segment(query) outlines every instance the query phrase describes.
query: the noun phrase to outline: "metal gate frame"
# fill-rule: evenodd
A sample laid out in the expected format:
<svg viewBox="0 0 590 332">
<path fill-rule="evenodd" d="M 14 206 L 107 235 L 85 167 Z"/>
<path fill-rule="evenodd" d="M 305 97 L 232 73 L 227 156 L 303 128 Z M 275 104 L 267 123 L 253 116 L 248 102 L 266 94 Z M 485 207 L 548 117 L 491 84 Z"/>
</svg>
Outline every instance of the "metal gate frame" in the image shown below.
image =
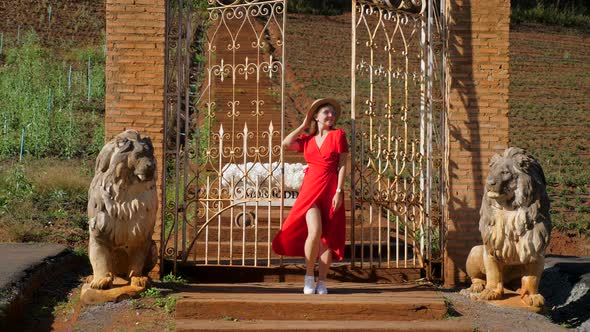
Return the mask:
<svg viewBox="0 0 590 332">
<path fill-rule="evenodd" d="M 352 151 L 351 199 L 353 211 L 351 221 L 352 265 L 365 266 L 366 235 L 361 234 L 367 228 L 369 232 L 369 244 L 368 266 L 380 266 L 393 267 L 391 237 L 395 238 L 395 267 L 426 267 L 427 278 L 431 278 L 432 262 L 441 262 L 442 247 L 444 243 L 444 215 L 441 210 L 445 203 L 446 182 L 442 166 L 445 157 L 446 85 L 444 65 L 445 1 L 423 0 L 373 1 L 356 0 L 352 2 L 351 57 L 351 91 Z M 409 91 L 408 83 L 413 80 L 420 84 L 419 119 L 419 136 L 412 143 L 408 131 L 412 108 L 408 101 Z M 409 73 L 410 53 L 408 42 L 418 30 L 420 40 L 419 73 Z M 368 76 L 368 91 L 360 103 L 356 97 L 363 94 L 356 87 L 361 84 L 359 76 Z M 401 107 L 395 109 L 395 82 L 404 84 L 401 94 Z M 358 61 L 357 47 L 362 49 L 368 50 L 370 59 Z M 386 222 L 385 247 L 387 253 L 382 253 L 382 219 Z M 387 81 L 387 87 L 382 92 L 376 84 L 380 78 Z M 387 54 L 388 63 L 380 63 L 375 59 L 382 54 Z M 400 238 L 403 238 L 404 258 L 400 265 Z M 408 242 L 412 242 L 412 258 L 408 263 Z M 402 123 L 401 134 L 395 138 L 396 127 Z M 402 50 L 396 49 L 396 37 L 400 39 Z M 378 224 L 376 237 L 373 233 L 375 219 Z M 396 56 L 406 63 L 396 64 L 394 60 Z M 438 247 L 438 257 L 433 257 L 434 246 Z M 411 30 L 408 39 L 404 31 L 406 27 Z M 395 229 L 390 228 L 391 219 L 395 219 Z M 375 236 L 377 254 L 373 253 Z M 382 134 L 382 126 L 386 126 L 386 133 Z M 368 227 L 363 224 L 364 219 L 368 219 Z M 355 232 L 359 224 L 361 235 Z M 385 35 L 378 41 L 378 34 Z M 381 96 L 381 105 L 376 101 Z M 433 208 L 433 198 L 437 208 Z M 440 84 L 434 85 L 436 79 Z"/>
<path fill-rule="evenodd" d="M 440 259 L 432 256 L 432 244 L 442 249 L 444 244 L 444 213 L 446 182 L 443 168 L 445 161 L 446 82 L 445 75 L 445 27 L 444 22 L 445 0 L 432 0 L 352 0 L 351 41 L 352 45 L 351 82 L 351 155 L 353 168 L 351 172 L 352 213 L 350 238 L 352 250 L 351 265 L 372 268 L 383 264 L 380 251 L 378 262 L 373 261 L 373 245 L 371 241 L 369 263 L 365 262 L 363 251 L 365 245 L 363 238 L 354 232 L 361 216 L 357 210 L 357 204 L 369 204 L 370 213 L 386 211 L 387 221 L 393 215 L 400 217 L 408 216 L 402 210 L 417 209 L 420 221 L 418 245 L 412 245 L 413 261 L 408 265 L 407 253 L 408 247 L 407 226 L 405 242 L 406 258 L 401 266 L 397 256 L 394 267 L 426 267 L 428 278 L 432 269 L 431 264 Z M 406 160 L 410 154 L 406 145 L 402 154 L 392 159 L 392 149 L 384 149 L 390 156 L 373 158 L 371 172 L 375 176 L 373 188 L 364 194 L 360 180 L 364 170 L 371 168 L 364 166 L 362 154 L 374 148 L 363 150 L 361 116 L 357 106 L 357 75 L 359 71 L 367 69 L 371 76 L 371 95 L 368 101 L 369 114 L 377 106 L 373 101 L 373 73 L 384 68 L 374 68 L 372 63 L 365 64 L 368 68 L 358 68 L 363 65 L 357 61 L 357 28 L 364 14 L 369 15 L 377 14 L 380 21 L 398 17 L 397 26 L 404 20 L 415 20 L 420 26 L 420 133 L 418 150 L 411 153 L 417 160 L 419 181 L 412 183 L 418 187 L 412 195 L 399 198 L 395 191 L 381 189 L 383 169 L 374 166 L 382 161 Z M 194 41 L 207 32 L 200 30 L 201 36 L 196 36 L 193 26 L 196 17 L 191 0 L 166 0 L 166 48 L 164 130 L 165 166 L 162 172 L 162 188 L 161 271 L 166 258 L 173 260 L 173 271 L 177 272 L 177 261 L 186 261 L 198 235 L 224 211 L 242 203 L 245 218 L 245 201 L 218 203 L 227 204 L 211 215 L 199 212 L 199 165 L 199 152 L 205 151 L 209 157 L 212 151 L 199 148 L 199 126 L 191 123 L 192 115 L 199 111 L 194 100 L 199 100 L 213 89 L 210 68 L 204 86 L 195 86 L 204 66 L 202 62 L 195 64 L 193 58 Z M 268 156 L 272 157 L 275 146 L 272 136 L 284 137 L 285 46 L 286 0 L 208 0 L 209 8 L 242 7 L 282 4 L 282 55 L 279 61 L 281 73 L 281 131 L 276 131 L 272 125 L 268 129 Z M 279 146 L 280 182 L 276 187 L 268 186 L 268 197 L 258 197 L 259 183 L 253 201 L 257 209 L 262 201 L 268 202 L 269 209 L 275 203 L 279 204 L 281 224 L 283 219 L 284 199 L 284 152 Z M 251 137 L 248 128 L 238 128 L 243 136 L 242 154 L 247 148 L 247 137 Z M 391 267 L 391 245 L 388 240 L 386 267 Z M 212 133 L 222 142 L 226 133 L 221 127 L 219 132 Z M 223 147 L 218 147 L 220 173 Z M 280 196 L 272 198 L 269 193 L 280 189 Z M 200 227 L 196 227 L 199 217 L 207 219 Z M 188 143 L 193 133 L 196 138 L 193 146 Z M 197 171 L 193 178 L 189 173 L 191 166 Z M 216 75 L 224 75 L 224 68 L 218 68 Z M 207 114 L 211 116 L 211 100 L 209 100 Z M 269 252 L 266 266 L 272 266 Z M 248 179 L 248 171 L 243 169 L 243 176 Z M 375 134 L 371 132 L 368 136 L 371 142 Z M 398 223 L 396 240 L 400 239 Z M 381 251 L 380 235 L 377 249 Z M 246 265 L 242 250 L 242 265 Z M 360 247 L 361 254 L 357 256 L 357 247 Z M 269 165 L 270 178 L 274 174 Z M 235 62 L 230 69 L 236 71 Z M 439 220 L 435 226 L 433 219 Z M 222 189 L 218 188 L 220 198 Z M 433 239 L 434 231 L 438 236 Z M 191 208 L 195 213 L 188 213 Z M 258 226 L 258 215 L 255 222 Z"/>
<path fill-rule="evenodd" d="M 163 170 L 162 233 L 161 257 L 172 259 L 175 271 L 178 260 L 186 262 L 193 251 L 197 257 L 197 238 L 204 232 L 204 264 L 221 264 L 222 214 L 230 213 L 229 234 L 229 265 L 234 264 L 233 221 L 242 218 L 241 265 L 246 265 L 246 206 L 254 206 L 256 213 L 254 220 L 254 266 L 259 265 L 258 238 L 258 212 L 265 209 L 268 215 L 266 265 L 270 266 L 270 228 L 271 211 L 278 209 L 282 220 L 285 193 L 283 153 L 280 144 L 284 136 L 284 91 L 285 87 L 284 26 L 286 19 L 286 0 L 207 0 L 208 6 L 200 11 L 192 11 L 193 1 L 179 0 L 167 0 L 166 23 L 166 100 L 164 114 L 166 127 L 164 136 L 167 167 Z M 265 74 L 270 78 L 280 76 L 280 120 L 263 124 L 271 97 L 265 96 L 259 85 Z M 228 127 L 216 123 L 216 113 L 221 113 L 226 105 L 216 99 L 215 87 L 228 83 L 233 94 L 227 105 Z M 273 24 L 280 36 L 276 46 L 282 49 L 279 58 L 261 58 L 262 50 L 269 46 L 263 33 Z M 240 105 L 236 81 L 239 76 L 256 86 L 256 96 L 245 105 Z M 211 37 L 206 27 L 199 37 L 194 35 L 192 24 L 204 10 L 207 14 L 206 23 L 217 22 Z M 208 244 L 210 226 L 217 229 L 217 257 L 209 261 Z M 206 36 L 210 37 L 199 47 L 205 47 L 206 60 L 194 65 L 192 48 Z M 249 47 L 257 54 L 252 58 L 236 58 L 237 50 Z M 246 43 L 238 38 L 243 29 L 252 29 L 256 38 Z M 229 32 L 228 45 L 216 45 L 216 35 Z M 231 167 L 239 174 L 228 178 L 224 176 Z M 229 58 L 219 60 L 219 51 L 229 52 Z M 260 31 L 259 16 L 267 20 Z M 235 32 L 231 29 L 236 20 L 240 23 Z M 242 112 L 251 119 L 239 121 Z M 174 191 L 170 192 L 167 184 L 172 181 Z M 258 166 L 262 166 L 262 177 Z"/>
</svg>

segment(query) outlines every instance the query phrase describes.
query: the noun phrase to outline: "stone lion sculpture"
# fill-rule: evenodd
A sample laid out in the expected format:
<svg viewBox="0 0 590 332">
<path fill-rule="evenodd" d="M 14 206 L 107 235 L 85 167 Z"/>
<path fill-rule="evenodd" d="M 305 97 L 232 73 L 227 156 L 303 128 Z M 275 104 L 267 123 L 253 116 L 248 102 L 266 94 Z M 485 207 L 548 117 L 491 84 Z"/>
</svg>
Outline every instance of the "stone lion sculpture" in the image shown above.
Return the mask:
<svg viewBox="0 0 590 332">
<path fill-rule="evenodd" d="M 544 268 L 544 255 L 550 239 L 551 224 L 549 210 L 550 204 L 546 189 L 546 180 L 542 169 L 537 160 L 522 149 L 513 147 L 505 150 L 502 156 L 495 154 L 490 163 L 490 171 L 486 181 L 480 214 L 479 228 L 484 244 L 473 247 L 467 259 L 466 268 L 473 285 L 466 291 L 473 297 L 483 300 L 499 300 L 503 295 L 505 286 L 511 283 L 516 283 L 522 300 L 529 306 L 540 307 L 544 306 L 544 298 L 538 291 L 540 279 Z"/>
<path fill-rule="evenodd" d="M 152 240 L 157 210 L 157 198 L 155 180 L 156 166 L 153 147 L 149 137 L 141 137 L 137 131 L 127 130 L 114 138 L 103 147 L 96 160 L 95 174 L 89 189 L 88 211 L 90 236 L 89 247 L 89 257 L 93 271 L 93 275 L 90 287 L 94 289 L 107 289 L 112 286 L 114 277 L 131 278 L 131 284 L 139 287 L 144 286 L 148 278 L 142 278 L 153 266 L 155 256 L 155 245 Z"/>
</svg>

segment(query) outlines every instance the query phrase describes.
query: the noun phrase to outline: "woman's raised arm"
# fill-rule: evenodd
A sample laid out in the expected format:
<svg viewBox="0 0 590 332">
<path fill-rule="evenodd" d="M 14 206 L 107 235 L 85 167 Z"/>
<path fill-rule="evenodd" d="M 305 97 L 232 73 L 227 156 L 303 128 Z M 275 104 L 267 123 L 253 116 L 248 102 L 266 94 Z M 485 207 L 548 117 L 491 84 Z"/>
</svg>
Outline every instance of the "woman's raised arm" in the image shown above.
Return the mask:
<svg viewBox="0 0 590 332">
<path fill-rule="evenodd" d="M 306 116 L 302 124 L 290 133 L 285 137 L 282 143 L 283 148 L 288 148 L 293 150 L 297 150 L 298 148 L 298 144 L 296 141 L 296 137 L 303 131 L 309 127 L 309 122 L 310 122 Z"/>
</svg>

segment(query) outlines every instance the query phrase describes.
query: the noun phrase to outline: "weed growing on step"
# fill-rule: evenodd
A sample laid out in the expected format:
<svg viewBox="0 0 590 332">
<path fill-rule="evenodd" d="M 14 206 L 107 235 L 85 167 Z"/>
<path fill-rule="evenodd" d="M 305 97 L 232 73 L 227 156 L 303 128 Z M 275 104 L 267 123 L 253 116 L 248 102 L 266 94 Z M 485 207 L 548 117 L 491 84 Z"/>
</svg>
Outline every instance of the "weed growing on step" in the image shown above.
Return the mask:
<svg viewBox="0 0 590 332">
<path fill-rule="evenodd" d="M 143 298 L 160 298 L 163 296 L 160 290 L 152 287 L 147 289 L 139 295 Z"/>
<path fill-rule="evenodd" d="M 236 322 L 240 320 L 239 319 L 231 316 L 223 316 L 222 315 L 221 320 L 228 321 L 232 321 Z"/>
<path fill-rule="evenodd" d="M 68 297 L 63 301 L 59 302 L 54 306 L 53 311 L 53 316 L 64 315 L 73 315 L 75 306 L 80 302 L 80 291 L 75 291 L 77 292 L 70 293 Z"/>
<path fill-rule="evenodd" d="M 182 285 L 186 284 L 187 281 L 183 278 L 180 276 L 173 275 L 171 271 L 168 275 L 166 275 L 162 278 L 162 282 L 165 283 L 178 285 Z"/>
<path fill-rule="evenodd" d="M 166 313 L 171 313 L 175 311 L 176 302 L 181 297 L 175 296 L 164 296 L 161 290 L 153 287 L 146 289 L 146 290 L 140 294 L 141 298 L 148 299 L 154 299 L 152 307 L 159 308 L 163 308 Z M 146 308 L 145 304 L 137 300 L 133 300 L 130 304 L 137 309 Z M 178 280 L 173 275 L 167 279 L 172 280 Z"/>
<path fill-rule="evenodd" d="M 181 297 L 175 296 L 168 296 L 163 298 L 159 298 L 154 301 L 154 306 L 164 309 L 166 313 L 171 313 L 175 311 L 176 302 Z"/>
<path fill-rule="evenodd" d="M 461 315 L 458 311 L 456 311 L 454 307 L 452 302 L 447 298 L 445 296 L 444 301 L 446 308 L 447 306 L 447 311 L 443 317 L 445 319 L 450 319 L 458 317 L 462 316 Z"/>
</svg>

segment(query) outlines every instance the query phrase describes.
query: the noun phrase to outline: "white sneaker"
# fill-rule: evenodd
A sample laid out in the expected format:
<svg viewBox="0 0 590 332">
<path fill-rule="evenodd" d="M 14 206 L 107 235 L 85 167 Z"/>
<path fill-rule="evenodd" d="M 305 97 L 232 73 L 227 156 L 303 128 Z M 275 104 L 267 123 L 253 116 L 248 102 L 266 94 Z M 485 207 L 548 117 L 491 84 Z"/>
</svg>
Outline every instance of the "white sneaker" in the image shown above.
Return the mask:
<svg viewBox="0 0 590 332">
<path fill-rule="evenodd" d="M 304 278 L 304 284 L 303 293 L 306 294 L 314 294 L 315 292 L 315 277 L 313 276 L 307 276 L 307 274 Z"/>
<path fill-rule="evenodd" d="M 316 290 L 317 294 L 328 294 L 328 291 L 326 286 L 326 282 L 323 280 L 319 280 L 317 284 Z"/>
</svg>

